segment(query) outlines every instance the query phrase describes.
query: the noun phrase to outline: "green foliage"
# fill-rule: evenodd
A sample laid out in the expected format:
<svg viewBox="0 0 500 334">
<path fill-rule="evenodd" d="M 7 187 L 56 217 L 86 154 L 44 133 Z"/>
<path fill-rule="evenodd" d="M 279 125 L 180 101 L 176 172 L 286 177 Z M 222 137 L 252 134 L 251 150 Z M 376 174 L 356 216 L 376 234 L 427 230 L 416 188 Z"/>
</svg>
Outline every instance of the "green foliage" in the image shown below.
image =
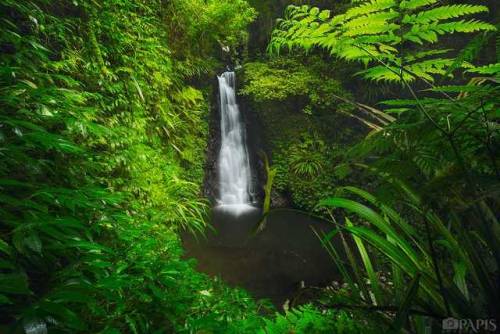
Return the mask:
<svg viewBox="0 0 500 334">
<path fill-rule="evenodd" d="M 298 207 L 309 210 L 315 208 L 317 202 L 322 198 L 333 195 L 334 186 L 338 181 L 334 174 L 333 168 L 336 160 L 338 152 L 331 148 L 327 148 L 324 141 L 317 136 L 312 136 L 307 133 L 303 133 L 296 138 L 291 138 L 287 141 L 279 142 L 273 153 L 273 166 L 277 172 L 275 179 L 275 188 L 285 193 L 289 191 L 293 203 Z"/>
<path fill-rule="evenodd" d="M 258 312 L 258 305 L 243 291 L 226 287 L 223 283 L 196 272 L 192 262 L 183 260 L 177 231 L 181 228 L 200 231 L 204 226 L 205 203 L 199 196 L 207 131 L 207 111 L 206 92 L 187 84 L 195 76 L 212 71 L 216 60 L 211 53 L 222 44 L 235 48 L 247 37 L 244 28 L 255 15 L 244 1 L 206 2 L 110 1 L 60 1 L 56 4 L 42 0 L 29 2 L 3 1 L 1 7 L 1 21 L 7 24 L 0 30 L 2 47 L 0 79 L 1 88 L 0 165 L 1 214 L 0 231 L 0 331 L 35 333 L 165 333 L 169 332 L 256 333 L 266 324 Z M 310 311 L 296 324 L 297 328 L 320 326 L 326 321 Z M 192 43 L 200 38 L 200 48 Z"/>
<path fill-rule="evenodd" d="M 343 100 L 350 97 L 336 77 L 337 69 L 330 66 L 318 58 L 314 57 L 305 63 L 296 58 L 278 58 L 263 62 L 253 62 L 244 64 L 244 85 L 240 92 L 251 98 L 253 108 L 261 118 L 267 140 L 271 145 L 273 167 L 276 167 L 275 189 L 281 193 L 290 194 L 293 204 L 311 211 L 322 197 L 333 195 L 333 185 L 336 181 L 334 170 L 339 150 L 328 147 L 334 142 L 346 141 L 352 134 L 350 128 L 341 126 L 345 119 L 340 119 L 336 111 L 350 112 L 354 107 Z M 331 135 L 332 126 L 339 126 L 336 136 Z"/>
<path fill-rule="evenodd" d="M 0 5 L 0 157 L 0 331 L 18 333 L 164 333 L 168 332 L 251 333 L 341 333 L 378 332 L 356 312 L 334 311 L 323 301 L 293 309 L 273 318 L 260 316 L 261 306 L 241 290 L 228 288 L 220 281 L 195 272 L 193 263 L 183 259 L 178 230 L 204 231 L 206 203 L 200 196 L 206 143 L 209 88 L 200 84 L 220 65 L 217 55 L 221 47 L 229 47 L 231 57 L 242 51 L 248 37 L 246 27 L 257 13 L 244 0 L 104 1 L 4 0 Z M 332 16 L 330 11 L 306 6 L 290 8 L 273 37 L 271 49 L 323 47 L 340 59 L 357 61 L 367 66 L 359 73 L 368 80 L 403 83 L 411 98 L 381 101 L 382 111 L 354 101 L 338 81 L 337 68 L 315 56 L 303 59 L 282 58 L 245 64 L 245 84 L 242 93 L 252 98 L 269 129 L 276 189 L 290 193 L 295 204 L 311 210 L 321 197 L 323 206 L 349 211 L 351 219 L 321 240 L 344 275 L 349 291 L 337 291 L 333 299 L 347 298 L 348 307 L 367 307 L 392 330 L 417 328 L 415 313 L 431 313 L 440 317 L 483 318 L 498 315 L 500 251 L 498 216 L 499 60 L 477 66 L 471 62 L 494 37 L 498 41 L 493 25 L 467 16 L 487 12 L 482 5 L 438 4 L 436 0 L 372 0 L 355 2 L 344 14 Z M 365 121 L 374 131 L 347 151 L 345 143 L 349 127 L 342 126 L 336 111 L 349 114 L 358 108 L 377 120 Z M 387 182 L 376 181 L 374 194 L 355 187 L 334 188 L 359 166 Z M 482 32 L 453 59 L 448 48 L 431 48 L 453 33 Z M 341 237 L 350 266 L 346 264 L 330 241 L 337 232 Z M 419 80 L 429 88 L 419 92 L 412 84 Z M 460 70 L 461 77 L 452 82 L 443 81 Z M 382 277 L 389 271 L 390 283 Z"/>
<path fill-rule="evenodd" d="M 402 327 L 420 332 L 424 331 L 419 314 L 423 312 L 432 316 L 464 318 L 498 317 L 498 269 L 500 265 L 498 202 L 495 197 L 499 187 L 498 156 L 498 67 L 496 63 L 474 66 L 472 62 L 495 36 L 495 26 L 475 19 L 465 20 L 464 16 L 486 12 L 487 7 L 476 5 L 441 5 L 431 0 L 400 1 L 357 1 L 343 14 L 334 16 L 307 6 L 290 8 L 274 35 L 269 50 L 276 51 L 285 46 L 309 49 L 318 45 L 340 59 L 358 61 L 364 64 L 363 77 L 371 81 L 400 82 L 407 92 L 400 92 L 405 98 L 380 101 L 383 114 L 396 116 L 391 119 L 384 116 L 384 124 L 349 149 L 341 166 L 346 166 L 348 172 L 361 167 L 365 174 L 379 177 L 372 194 L 357 187 L 339 187 L 336 195 L 321 202 L 321 206 L 338 209 L 330 212 L 338 230 L 328 235 L 320 235 L 323 244 L 342 273 L 351 293 L 350 303 L 359 307 L 369 305 L 373 311 L 388 317 L 387 326 L 395 330 Z M 441 35 L 447 36 L 459 32 L 477 32 L 484 32 L 471 40 L 456 58 L 442 58 L 451 51 L 435 46 Z M 349 261 L 347 266 L 332 244 L 330 239 L 340 234 Z M 335 218 L 340 208 L 348 212 L 342 224 Z M 461 77 L 446 81 L 462 67 Z M 398 310 L 398 315 L 388 314 L 387 310 Z M 347 242 L 347 236 L 352 236 L 354 244 Z M 404 325 L 407 314 L 411 321 Z M 388 276 L 391 284 L 385 284 Z M 355 250 L 359 253 L 359 262 Z"/>
<path fill-rule="evenodd" d="M 246 86 L 239 92 L 244 95 L 249 95 L 259 102 L 270 100 L 282 101 L 291 96 L 296 95 L 308 95 L 310 85 L 314 77 L 311 73 L 303 70 L 297 70 L 298 63 L 291 61 L 280 61 L 277 68 L 272 67 L 275 65 L 261 62 L 247 63 L 244 66 Z M 291 68 L 295 69 L 291 74 L 289 70 Z"/>
<path fill-rule="evenodd" d="M 270 209 L 271 197 L 271 193 L 274 180 L 275 175 L 276 177 L 276 172 L 277 172 L 275 168 L 270 167 L 269 160 L 265 152 L 261 152 L 261 157 L 264 162 L 264 166 L 266 173 L 266 182 L 264 186 L 264 201 L 263 206 L 262 215 L 267 215 Z M 264 225 L 265 223 L 265 219 L 263 223 Z"/>
<path fill-rule="evenodd" d="M 473 235 L 478 236 L 481 231 L 469 231 L 464 228 L 463 222 L 457 221 L 457 217 L 451 218 L 452 229 L 450 231 L 440 216 L 431 210 L 422 208 L 422 200 L 415 191 L 398 179 L 388 179 L 389 182 L 405 196 L 404 201 L 424 222 L 427 227 L 436 233 L 435 240 L 429 241 L 430 231 L 421 234 L 407 221 L 385 202 L 358 188 L 352 187 L 342 188 L 346 192 L 360 197 L 355 201 L 344 198 L 332 198 L 322 201 L 320 205 L 345 209 L 361 218 L 366 224 L 353 225 L 346 217 L 346 226 L 341 228 L 353 235 L 362 258 L 369 257 L 365 250 L 363 242 L 372 246 L 393 264 L 391 276 L 397 284 L 391 285 L 381 285 L 379 278 L 373 275 L 371 267 L 366 266 L 366 272 L 372 287 L 380 286 L 384 288 L 382 299 L 378 298 L 373 302 L 379 305 L 392 305 L 398 302 L 398 296 L 404 288 L 399 280 L 406 277 L 417 281 L 421 291 L 413 293 L 411 305 L 435 315 L 445 315 L 450 313 L 456 317 L 479 317 L 490 312 L 494 312 L 497 298 L 494 294 L 496 284 L 493 280 L 495 268 L 488 268 L 484 259 L 478 254 L 483 252 L 474 248 Z M 352 298 L 359 302 L 372 303 L 365 293 L 358 296 L 354 293 Z M 331 249 L 328 239 L 333 235 L 323 236 L 323 243 Z M 494 254 L 499 250 L 485 244 L 486 249 Z M 381 272 L 388 269 L 384 263 L 377 269 Z M 469 291 L 473 286 L 477 294 L 473 298 Z M 433 252 L 441 244 L 439 257 Z M 351 285 L 353 291 L 358 291 L 357 286 Z M 360 203 L 360 200 L 368 202 L 369 206 Z M 429 250 L 427 246 L 430 242 L 434 245 Z M 348 282 L 357 282 L 350 277 Z M 407 217 L 415 217 L 408 213 Z M 498 235 L 493 237 L 498 241 Z M 440 261 L 437 267 L 435 261 Z M 445 275 L 449 271 L 452 275 Z"/>
<path fill-rule="evenodd" d="M 245 86 L 239 91 L 243 95 L 251 96 L 254 101 L 261 103 L 303 99 L 302 103 L 304 112 L 325 111 L 335 107 L 337 108 L 350 109 L 344 102 L 339 103 L 336 96 L 349 96 L 343 88 L 339 80 L 329 74 L 335 70 L 326 68 L 327 65 L 318 58 L 311 59 L 309 64 L 300 63 L 299 59 L 289 58 L 277 58 L 266 62 L 249 62 L 244 65 Z"/>
<path fill-rule="evenodd" d="M 223 47 L 229 47 L 231 56 L 238 56 L 238 50 L 248 40 L 247 26 L 256 18 L 256 11 L 244 0 L 211 0 L 207 1 L 199 0 L 175 0 L 170 3 L 165 14 L 165 20 L 170 29 L 169 39 L 176 47 L 173 51 L 181 57 L 189 57 L 183 62 L 187 65 L 191 64 L 192 70 L 201 71 L 210 67 L 201 65 L 213 60 L 215 54 Z M 192 46 L 194 41 L 196 47 Z"/>
<path fill-rule="evenodd" d="M 3 1 L 1 5 L 0 106 L 0 203 L 0 332 L 57 333 L 142 333 L 189 332 L 210 328 L 215 332 L 236 331 L 244 320 L 250 326 L 257 326 L 256 306 L 246 294 L 194 271 L 192 263 L 181 260 L 181 249 L 176 230 L 182 227 L 193 230 L 203 230 L 205 201 L 199 196 L 207 132 L 206 119 L 208 107 L 202 90 L 187 84 L 188 73 L 202 73 L 189 60 L 178 63 L 166 42 L 173 33 L 164 22 L 174 5 L 155 1 L 57 1 Z M 220 13 L 236 2 L 229 1 L 216 8 L 215 3 L 207 11 L 199 10 L 209 22 L 217 20 Z M 241 37 L 213 31 L 235 44 Z M 249 19 L 236 18 L 235 26 L 248 23 Z M 183 22 L 189 21 L 179 11 L 176 17 Z M 194 45 L 187 53 L 196 54 L 197 49 Z M 205 69 L 214 61 L 206 61 Z"/>
<path fill-rule="evenodd" d="M 438 43 L 441 35 L 495 30 L 494 25 L 475 19 L 463 19 L 467 16 L 488 11 L 487 7 L 480 5 L 457 4 L 440 5 L 437 0 L 421 1 L 368 0 L 358 2 L 343 14 L 332 16 L 329 11 L 307 6 L 289 6 L 273 35 L 269 48 L 270 52 L 276 52 L 285 47 L 292 49 L 296 47 L 308 50 L 315 46 L 325 49 L 332 55 L 344 60 L 361 62 L 369 67 L 359 72 L 364 78 L 375 81 L 398 82 L 409 82 L 420 79 L 432 82 L 436 76 L 450 75 L 448 70 L 454 63 L 454 58 L 444 56 L 451 50 L 439 48 L 428 50 L 420 48 L 421 45 Z M 465 62 L 461 66 L 469 66 Z"/>
<path fill-rule="evenodd" d="M 288 159 L 289 166 L 292 173 L 299 177 L 305 177 L 309 179 L 316 176 L 322 172 L 324 162 L 323 160 L 326 153 L 326 147 L 324 141 L 313 137 L 311 138 L 306 137 L 301 142 L 291 146 L 289 150 Z"/>
<path fill-rule="evenodd" d="M 347 312 L 341 311 L 324 310 L 323 312 L 310 305 L 305 305 L 298 308 L 293 309 L 289 311 L 284 315 L 278 315 L 274 321 L 266 320 L 266 326 L 257 333 L 278 334 L 294 333 L 301 334 L 312 333 L 316 334 L 325 333 L 358 333 L 360 332 L 373 333 L 377 332 L 366 325 L 359 322 L 353 321 L 352 317 Z"/>
</svg>

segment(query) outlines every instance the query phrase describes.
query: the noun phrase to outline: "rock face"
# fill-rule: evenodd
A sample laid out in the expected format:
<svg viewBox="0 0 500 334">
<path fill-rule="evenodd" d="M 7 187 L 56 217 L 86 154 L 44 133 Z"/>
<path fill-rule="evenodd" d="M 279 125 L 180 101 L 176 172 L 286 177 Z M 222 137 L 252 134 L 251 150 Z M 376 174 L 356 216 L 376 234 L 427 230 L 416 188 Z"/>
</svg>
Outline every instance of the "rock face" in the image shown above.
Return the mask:
<svg viewBox="0 0 500 334">
<path fill-rule="evenodd" d="M 282 208 L 291 207 L 292 203 L 289 197 L 285 194 L 281 192 L 277 191 L 273 189 L 271 192 L 271 209 L 278 208 Z"/>
<path fill-rule="evenodd" d="M 213 93 L 210 102 L 210 107 L 211 107 L 209 119 L 209 136 L 206 157 L 204 188 L 204 194 L 213 204 L 218 196 L 217 190 L 218 186 L 217 183 L 217 163 L 218 153 L 220 146 L 220 112 L 218 107 L 217 78 L 213 78 L 212 89 Z"/>
<path fill-rule="evenodd" d="M 244 96 L 239 96 L 239 104 L 246 130 L 247 140 L 247 147 L 249 155 L 250 167 L 252 171 L 252 200 L 260 205 L 262 203 L 264 196 L 264 191 L 263 186 L 265 183 L 266 178 L 264 164 L 259 156 L 259 151 L 266 151 L 266 146 L 263 139 L 261 123 L 256 112 L 250 108 L 247 100 Z"/>
</svg>

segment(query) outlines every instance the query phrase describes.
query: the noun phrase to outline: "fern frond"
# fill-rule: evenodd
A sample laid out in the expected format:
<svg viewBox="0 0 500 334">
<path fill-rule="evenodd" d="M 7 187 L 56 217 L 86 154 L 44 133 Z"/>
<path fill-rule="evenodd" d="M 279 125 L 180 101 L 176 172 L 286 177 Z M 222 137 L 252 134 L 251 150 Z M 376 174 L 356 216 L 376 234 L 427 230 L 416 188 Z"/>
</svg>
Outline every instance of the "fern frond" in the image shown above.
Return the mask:
<svg viewBox="0 0 500 334">
<path fill-rule="evenodd" d="M 422 29 L 413 29 L 407 33 L 403 35 L 403 40 L 405 40 L 413 42 L 421 45 L 425 44 L 422 42 L 426 41 L 432 43 L 434 43 L 438 41 L 438 36 L 436 32 L 431 28 L 433 27 L 425 26 L 427 27 L 422 27 Z"/>
<path fill-rule="evenodd" d="M 414 151 L 412 152 L 413 160 L 420 170 L 425 176 L 429 177 L 438 169 L 440 160 L 439 157 L 439 153 L 434 149 L 439 146 L 422 145 L 420 142 L 416 147 Z"/>
<path fill-rule="evenodd" d="M 375 13 L 369 16 L 361 16 L 353 19 L 347 22 L 343 25 L 343 29 L 347 30 L 367 26 L 374 24 L 387 24 L 390 20 L 394 19 L 399 16 L 399 13 L 392 11 L 385 11 L 383 12 Z"/>
<path fill-rule="evenodd" d="M 399 25 L 393 23 L 389 23 L 385 21 L 375 21 L 363 26 L 361 26 L 347 30 L 344 34 L 345 37 L 351 37 L 371 35 L 380 35 L 392 32 L 399 28 Z"/>
<path fill-rule="evenodd" d="M 408 65 L 408 71 L 414 75 L 418 77 L 422 77 L 431 82 L 434 81 L 433 74 L 443 75 L 446 73 L 446 69 L 453 64 L 453 59 L 437 58 L 439 59 L 433 59 L 422 61 L 412 64 Z"/>
<path fill-rule="evenodd" d="M 477 67 L 468 70 L 467 72 L 483 74 L 484 75 L 490 75 L 499 76 L 500 74 L 500 63 L 496 63 L 494 64 L 490 64 L 485 66 Z"/>
<path fill-rule="evenodd" d="M 491 92 L 491 89 L 483 86 L 471 85 L 446 85 L 444 86 L 439 86 L 433 87 L 430 91 L 438 92 L 455 93 L 477 93 L 481 91 Z"/>
<path fill-rule="evenodd" d="M 362 71 L 355 74 L 362 75 L 365 79 L 378 82 L 380 81 L 391 82 L 397 82 L 401 81 L 400 68 L 389 66 L 387 67 L 380 65 L 374 66 Z M 414 81 L 414 77 L 407 73 L 403 73 L 403 78 L 408 82 Z"/>
<path fill-rule="evenodd" d="M 475 59 L 483 47 L 486 42 L 490 39 L 493 33 L 489 31 L 488 33 L 484 33 L 477 36 L 472 39 L 460 52 L 455 58 L 454 62 L 449 68 L 445 76 L 452 73 L 459 68 L 466 62 L 470 62 Z"/>
<path fill-rule="evenodd" d="M 485 12 L 488 12 L 488 7 L 480 5 L 457 4 L 459 5 L 452 5 L 442 6 L 410 15 L 405 15 L 402 22 L 406 24 L 428 24 L 434 22 L 462 17 L 463 16 Z"/>
<path fill-rule="evenodd" d="M 402 78 L 407 82 L 411 82 L 420 77 L 432 82 L 434 81 L 434 75 L 444 75 L 448 66 L 449 66 L 453 63 L 453 59 L 447 59 L 439 58 L 437 59 L 432 59 L 418 62 L 411 64 L 407 64 L 403 73 L 400 73 L 401 69 L 396 66 L 384 66 L 380 65 L 371 67 L 363 71 L 356 73 L 362 75 L 366 79 L 374 81 L 399 82 Z"/>
<path fill-rule="evenodd" d="M 405 61 L 408 62 L 412 62 L 416 60 L 421 59 L 427 58 L 431 56 L 440 55 L 447 53 L 453 50 L 449 49 L 435 49 L 433 50 L 423 51 L 419 51 L 414 54 L 411 54 L 407 56 L 405 56 Z"/>
<path fill-rule="evenodd" d="M 377 50 L 374 46 L 365 46 L 363 49 L 356 45 L 346 43 L 344 44 L 337 44 L 337 49 L 335 50 L 338 57 L 345 60 L 350 61 L 354 60 L 367 62 L 370 61 L 372 56 L 376 55 L 380 57 L 382 56 Z"/>
<path fill-rule="evenodd" d="M 359 45 L 364 45 L 369 44 L 378 45 L 379 49 L 383 49 L 387 50 L 392 49 L 394 53 L 398 53 L 397 49 L 392 46 L 397 44 L 401 41 L 400 37 L 390 33 L 387 34 L 383 34 L 374 36 L 370 35 L 360 36 L 356 37 L 356 43 Z"/>
<path fill-rule="evenodd" d="M 365 15 L 385 10 L 391 8 L 395 6 L 395 0 L 372 0 L 359 6 L 349 9 L 345 14 L 345 19 L 350 19 L 358 16 Z"/>
<path fill-rule="evenodd" d="M 439 34 L 460 32 L 463 33 L 468 33 L 480 31 L 492 31 L 496 30 L 495 26 L 478 20 L 469 20 L 467 21 L 463 20 L 452 22 L 440 24 L 436 25 L 436 30 Z"/>
<path fill-rule="evenodd" d="M 403 0 L 402 2 L 401 0 L 400 7 L 402 9 L 409 10 L 413 10 L 418 8 L 421 7 L 433 4 L 437 2 L 437 0 Z"/>
<path fill-rule="evenodd" d="M 329 51 L 331 55 L 350 61 L 357 61 L 367 65 L 371 63 L 376 66 L 359 73 L 369 80 L 395 82 L 405 79 L 411 81 L 420 78 L 431 83 L 436 75 L 448 75 L 447 70 L 451 65 L 449 60 L 444 60 L 438 57 L 449 50 L 434 50 L 430 52 L 415 51 L 401 52 L 401 48 L 408 42 L 423 45 L 427 43 L 437 43 L 442 35 L 457 33 L 469 33 L 481 31 L 496 31 L 495 26 L 476 19 L 458 19 L 464 16 L 489 11 L 486 6 L 462 4 L 430 7 L 438 2 L 437 0 L 405 0 L 398 3 L 394 0 L 371 0 L 360 2 L 344 14 L 334 16 L 329 20 L 317 18 L 321 13 L 319 9 L 306 6 L 297 7 L 293 5 L 287 12 L 287 19 L 281 22 L 273 34 L 270 49 L 275 50 L 285 47 L 291 48 L 298 47 L 308 50 L 314 47 L 320 47 Z M 404 75 L 399 75 L 400 64 L 409 67 Z M 388 66 L 394 66 L 399 70 L 395 72 Z M 467 62 L 462 62 L 459 67 L 464 67 Z M 326 17 L 330 14 L 326 13 L 322 16 Z"/>
<path fill-rule="evenodd" d="M 468 20 L 470 21 L 460 20 L 461 21 L 456 21 L 444 23 L 437 23 L 421 24 L 414 25 L 410 31 L 403 35 L 403 39 L 422 45 L 424 40 L 430 43 L 434 43 L 438 41 L 438 35 L 450 34 L 458 32 L 465 33 L 470 33 L 480 31 L 491 31 L 496 29 L 493 25 L 477 20 Z"/>
</svg>

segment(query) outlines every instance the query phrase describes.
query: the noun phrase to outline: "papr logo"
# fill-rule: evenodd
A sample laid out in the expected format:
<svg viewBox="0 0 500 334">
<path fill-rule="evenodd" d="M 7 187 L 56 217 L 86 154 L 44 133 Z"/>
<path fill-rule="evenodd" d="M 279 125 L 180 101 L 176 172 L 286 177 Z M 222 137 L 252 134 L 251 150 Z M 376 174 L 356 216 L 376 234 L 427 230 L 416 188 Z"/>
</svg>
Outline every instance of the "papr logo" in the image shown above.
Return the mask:
<svg viewBox="0 0 500 334">
<path fill-rule="evenodd" d="M 484 331 L 491 331 L 493 332 L 497 330 L 497 325 L 495 319 L 458 319 L 450 317 L 442 320 L 442 329 L 446 331 L 464 331 L 468 333 L 476 333 Z"/>
</svg>

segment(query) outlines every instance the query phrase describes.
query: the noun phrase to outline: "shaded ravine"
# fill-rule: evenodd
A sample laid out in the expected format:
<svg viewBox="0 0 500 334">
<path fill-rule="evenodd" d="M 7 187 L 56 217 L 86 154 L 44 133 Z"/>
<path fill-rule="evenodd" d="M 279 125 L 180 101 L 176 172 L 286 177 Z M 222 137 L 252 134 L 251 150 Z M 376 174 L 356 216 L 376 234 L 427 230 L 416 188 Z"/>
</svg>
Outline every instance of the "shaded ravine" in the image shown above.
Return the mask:
<svg viewBox="0 0 500 334">
<path fill-rule="evenodd" d="M 186 257 L 197 259 L 197 269 L 212 276 L 218 276 L 229 285 L 244 288 L 256 298 L 270 299 L 279 308 L 287 299 L 292 300 L 306 287 L 327 285 L 340 277 L 332 261 L 312 230 L 328 232 L 334 228 L 332 224 L 295 211 L 279 210 L 271 212 L 267 218 L 265 227 L 256 234 L 257 227 L 262 219 L 261 210 L 253 205 L 257 205 L 254 199 L 259 190 L 258 165 L 254 156 L 257 150 L 255 136 L 247 136 L 247 131 L 258 124 L 249 124 L 252 120 L 256 121 L 248 109 L 238 107 L 236 92 L 236 78 L 234 72 L 224 72 L 218 79 L 218 109 L 213 111 L 217 117 L 213 123 L 220 131 L 211 131 L 218 143 L 208 154 L 217 156 L 217 164 L 209 157 L 207 176 L 216 179 L 205 184 L 218 187 L 207 192 L 213 196 L 215 206 L 211 212 L 205 236 L 195 236 L 187 233 L 182 236 Z M 218 169 L 213 173 L 213 166 Z"/>
</svg>

